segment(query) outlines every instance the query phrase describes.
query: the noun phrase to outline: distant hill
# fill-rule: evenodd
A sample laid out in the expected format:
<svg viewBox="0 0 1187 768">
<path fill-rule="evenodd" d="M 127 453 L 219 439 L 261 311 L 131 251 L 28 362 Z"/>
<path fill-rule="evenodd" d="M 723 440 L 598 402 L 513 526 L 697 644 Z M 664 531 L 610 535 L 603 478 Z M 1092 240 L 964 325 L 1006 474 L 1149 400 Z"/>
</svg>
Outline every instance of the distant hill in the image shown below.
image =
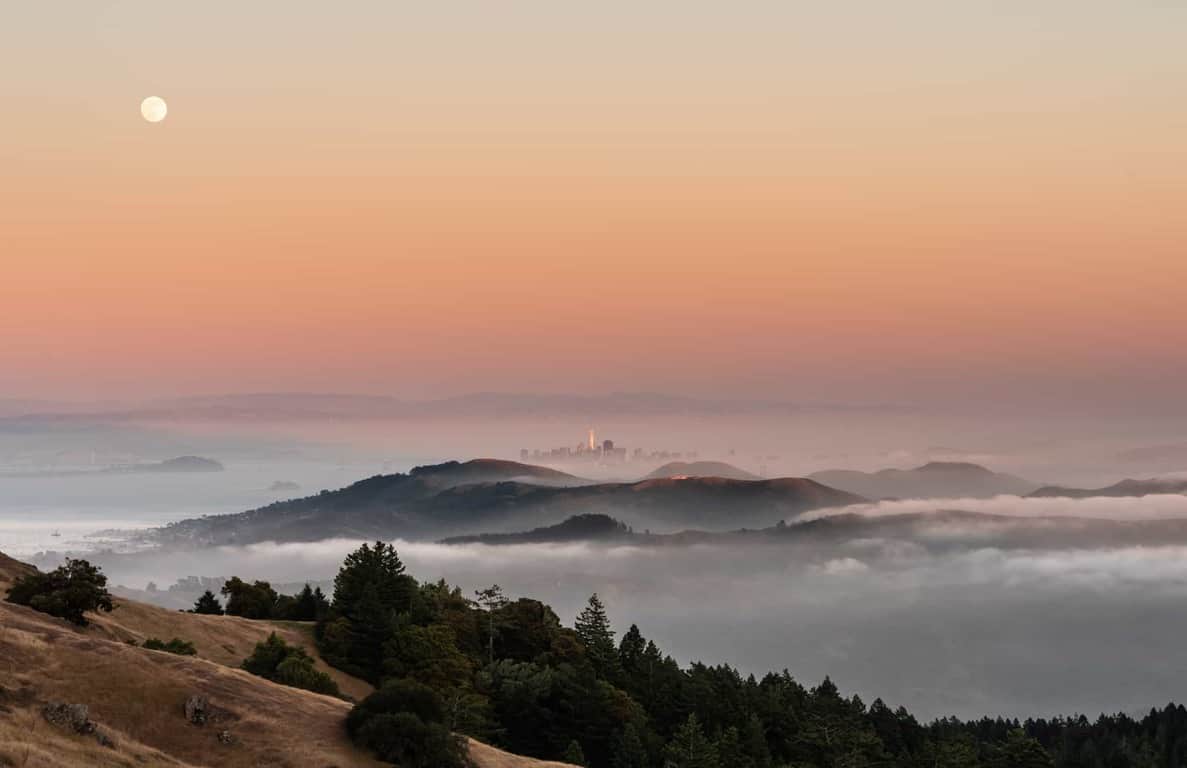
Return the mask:
<svg viewBox="0 0 1187 768">
<path fill-rule="evenodd" d="M 663 465 L 647 475 L 645 479 L 679 478 L 686 477 L 716 477 L 739 480 L 756 481 L 762 478 L 725 462 L 711 461 L 681 462 L 677 461 Z"/>
<path fill-rule="evenodd" d="M 630 527 L 607 515 L 599 514 L 586 514 L 571 517 L 556 525 L 538 528 L 521 533 L 483 534 L 446 538 L 440 543 L 449 544 L 479 543 L 493 545 L 540 543 L 554 543 L 576 541 L 596 541 L 621 540 L 629 538 L 632 534 Z"/>
<path fill-rule="evenodd" d="M 901 498 L 985 498 L 1001 495 L 1024 495 L 1035 490 L 1039 484 L 1008 474 L 995 472 L 978 464 L 962 462 L 932 462 L 913 469 L 886 469 L 871 473 L 849 470 L 828 470 L 811 474 L 810 478 L 827 485 L 874 499 Z"/>
<path fill-rule="evenodd" d="M 203 517 L 174 523 L 150 535 L 156 542 L 168 545 L 210 545 L 317 540 L 331 537 L 432 539 L 478 533 L 503 533 L 550 525 L 579 514 L 609 514 L 637 528 L 653 527 L 672 528 L 701 527 L 718 530 L 754 525 L 767 525 L 814 509 L 860 503 L 866 499 L 802 478 L 750 481 L 715 478 L 658 479 L 632 483 L 592 484 L 556 470 L 511 462 L 483 459 L 419 467 L 406 474 L 374 476 L 339 490 L 282 502 L 239 514 Z"/>
<path fill-rule="evenodd" d="M 539 485 L 562 487 L 582 485 L 590 482 L 568 473 L 546 467 L 499 459 L 474 459 L 465 462 L 451 461 L 440 464 L 415 467 L 409 472 L 410 476 L 422 480 L 429 487 L 443 489 L 467 484 L 512 481 L 528 482 Z"/>
<path fill-rule="evenodd" d="M 1161 494 L 1187 494 L 1187 479 L 1161 479 L 1153 478 L 1144 480 L 1134 479 L 1126 479 L 1106 487 L 1094 489 L 1084 489 L 1056 486 L 1045 486 L 1034 491 L 1028 496 L 1035 497 L 1055 497 L 1078 498 L 1103 497 L 1138 497 Z"/>
<path fill-rule="evenodd" d="M 367 683 L 323 664 L 313 640 L 312 625 L 182 613 L 123 599 L 112 613 L 90 616 L 91 624 L 84 629 L 0 599 L 0 656 L 5 662 L 5 675 L 0 686 L 0 765 L 120 768 L 135 765 L 187 768 L 216 765 L 228 768 L 332 766 L 343 768 L 380 768 L 385 765 L 351 743 L 343 723 L 352 705 L 347 701 L 273 683 L 237 668 L 257 644 L 274 631 L 288 643 L 303 646 L 348 697 L 363 698 L 373 689 Z M 93 736 L 81 736 L 46 723 L 39 708 L 50 701 L 85 705 L 96 725 L 115 742 L 101 747 Z M 563 764 L 520 757 L 471 740 L 468 749 L 475 768 L 567 768 Z M 183 703 L 193 694 L 207 696 L 220 721 L 200 728 L 185 720 Z M 198 654 L 190 658 L 138 647 L 148 637 L 184 639 L 193 642 Z M 0 554 L 0 598 L 6 594 L 11 578 L 32 569 Z M 218 737 L 221 731 L 228 733 L 227 744 Z"/>
<path fill-rule="evenodd" d="M 110 468 L 106 472 L 127 473 L 180 473 L 221 472 L 226 468 L 220 463 L 212 459 L 195 456 L 182 456 L 155 463 L 129 465 Z"/>
</svg>

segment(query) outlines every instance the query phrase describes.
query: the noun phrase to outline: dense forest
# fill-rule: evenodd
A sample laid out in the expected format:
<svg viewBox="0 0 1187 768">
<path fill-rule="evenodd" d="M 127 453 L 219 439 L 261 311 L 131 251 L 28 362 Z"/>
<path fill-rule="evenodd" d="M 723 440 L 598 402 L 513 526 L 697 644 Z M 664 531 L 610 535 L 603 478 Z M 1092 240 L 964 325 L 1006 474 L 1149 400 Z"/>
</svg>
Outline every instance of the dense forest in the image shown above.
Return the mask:
<svg viewBox="0 0 1187 768">
<path fill-rule="evenodd" d="M 950 718 L 923 724 L 904 709 L 843 695 L 829 679 L 809 688 L 785 671 L 755 678 L 725 665 L 680 665 L 633 625 L 617 638 L 603 602 L 595 594 L 569 629 L 547 605 L 529 598 L 509 599 L 497 585 L 468 596 L 444 582 L 420 583 L 407 573 L 394 547 L 378 541 L 349 554 L 335 580 L 333 602 L 327 605 L 320 594 L 286 598 L 272 594 L 281 615 L 313 614 L 320 651 L 328 663 L 378 685 L 377 692 L 358 704 L 346 724 L 355 740 L 393 763 L 410 768 L 464 766 L 464 751 L 453 733 L 467 734 L 520 754 L 599 768 L 858 768 L 865 766 L 948 768 L 1179 768 L 1187 765 L 1187 709 L 1172 704 L 1138 719 L 1123 714 L 1019 721 L 999 718 L 965 722 Z M 264 614 L 244 582 L 233 580 L 227 612 Z"/>
</svg>

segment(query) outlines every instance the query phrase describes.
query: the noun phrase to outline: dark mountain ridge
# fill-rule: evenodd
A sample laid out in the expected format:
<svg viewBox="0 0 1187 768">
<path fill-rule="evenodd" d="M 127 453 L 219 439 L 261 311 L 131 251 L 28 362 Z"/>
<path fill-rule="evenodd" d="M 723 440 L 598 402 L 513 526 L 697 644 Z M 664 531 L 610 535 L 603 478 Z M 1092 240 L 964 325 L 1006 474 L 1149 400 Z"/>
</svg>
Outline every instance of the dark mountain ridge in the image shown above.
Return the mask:
<svg viewBox="0 0 1187 768">
<path fill-rule="evenodd" d="M 542 527 L 519 533 L 487 534 L 454 537 L 443 539 L 441 543 L 454 545 L 476 543 L 492 545 L 546 543 L 559 543 L 581 541 L 593 541 L 602 542 L 632 539 L 633 530 L 625 524 L 607 515 L 601 514 L 585 514 L 571 517 L 556 525 Z"/>
<path fill-rule="evenodd" d="M 864 498 L 800 478 L 748 481 L 719 478 L 660 479 L 629 483 L 590 484 L 564 472 L 514 462 L 483 459 L 415 468 L 407 474 L 381 475 L 363 480 L 342 489 L 300 499 L 279 502 L 247 512 L 185 520 L 152 532 L 149 538 L 164 545 L 212 545 L 315 540 L 338 537 L 431 539 L 484 532 L 500 533 L 553 524 L 578 514 L 608 513 L 636 527 L 651 527 L 724 529 L 769 524 L 814 509 L 865 502 Z"/>
</svg>

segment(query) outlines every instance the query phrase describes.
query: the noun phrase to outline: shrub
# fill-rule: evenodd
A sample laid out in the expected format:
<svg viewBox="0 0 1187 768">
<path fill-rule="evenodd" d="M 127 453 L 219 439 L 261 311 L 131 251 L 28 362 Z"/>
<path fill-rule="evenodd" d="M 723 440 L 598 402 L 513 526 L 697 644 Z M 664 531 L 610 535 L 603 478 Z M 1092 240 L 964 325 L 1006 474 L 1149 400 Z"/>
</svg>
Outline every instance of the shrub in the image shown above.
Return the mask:
<svg viewBox="0 0 1187 768">
<path fill-rule="evenodd" d="M 356 744 L 371 750 L 382 759 L 405 768 L 463 768 L 468 764 L 463 740 L 451 732 L 445 723 L 446 707 L 435 691 L 427 686 L 410 680 L 392 680 L 367 698 L 353 709 L 347 719 L 347 728 Z"/>
<path fill-rule="evenodd" d="M 163 651 L 178 655 L 196 655 L 196 649 L 192 642 L 183 640 L 176 637 L 167 642 L 154 637 L 145 640 L 142 647 L 146 649 Z"/>
<path fill-rule="evenodd" d="M 79 626 L 84 626 L 88 623 L 84 615 L 88 611 L 110 611 L 114 608 L 112 597 L 106 588 L 107 579 L 97 567 L 85 560 L 69 559 L 63 565 L 48 573 L 35 573 L 20 578 L 12 585 L 7 601 L 27 606 L 44 613 L 63 618 Z"/>
<path fill-rule="evenodd" d="M 339 695 L 338 686 L 329 675 L 315 668 L 314 661 L 302 647 L 289 645 L 275 633 L 271 633 L 267 640 L 257 644 L 252 654 L 242 664 L 243 669 L 251 673 L 281 684 L 330 695 Z"/>
</svg>

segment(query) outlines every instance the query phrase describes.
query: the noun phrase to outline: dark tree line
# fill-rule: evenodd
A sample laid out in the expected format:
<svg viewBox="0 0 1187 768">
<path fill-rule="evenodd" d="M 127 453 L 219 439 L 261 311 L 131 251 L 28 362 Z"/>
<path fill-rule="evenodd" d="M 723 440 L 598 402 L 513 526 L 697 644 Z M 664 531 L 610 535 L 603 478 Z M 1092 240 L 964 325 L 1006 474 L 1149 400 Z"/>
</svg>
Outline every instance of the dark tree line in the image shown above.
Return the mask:
<svg viewBox="0 0 1187 768">
<path fill-rule="evenodd" d="M 226 581 L 220 591 L 227 601 L 225 608 L 212 591 L 206 589 L 189 612 L 206 615 L 229 615 L 260 620 L 317 621 L 325 617 L 329 610 L 329 602 L 319 587 L 313 588 L 307 583 L 297 595 L 278 594 L 267 581 L 245 582 L 236 576 Z"/>
<path fill-rule="evenodd" d="M 336 579 L 334 601 L 316 631 L 326 661 L 381 686 L 379 692 L 358 706 L 350 719 L 355 739 L 398 765 L 460 766 L 443 733 L 464 733 L 520 754 L 599 768 L 1182 768 L 1187 768 L 1187 710 L 1174 704 L 1137 720 L 1124 715 L 1027 720 L 987 719 L 965 722 L 950 718 L 922 724 L 904 709 L 843 695 L 828 678 L 814 687 L 803 686 L 786 671 L 746 677 L 730 666 L 695 663 L 683 668 L 633 625 L 617 640 L 605 605 L 595 594 L 569 629 L 546 604 L 527 598 L 509 600 L 497 586 L 478 592 L 474 601 L 444 582 L 420 584 L 407 573 L 394 548 L 378 542 L 350 554 Z M 391 733 L 397 717 L 408 738 Z"/>
</svg>

